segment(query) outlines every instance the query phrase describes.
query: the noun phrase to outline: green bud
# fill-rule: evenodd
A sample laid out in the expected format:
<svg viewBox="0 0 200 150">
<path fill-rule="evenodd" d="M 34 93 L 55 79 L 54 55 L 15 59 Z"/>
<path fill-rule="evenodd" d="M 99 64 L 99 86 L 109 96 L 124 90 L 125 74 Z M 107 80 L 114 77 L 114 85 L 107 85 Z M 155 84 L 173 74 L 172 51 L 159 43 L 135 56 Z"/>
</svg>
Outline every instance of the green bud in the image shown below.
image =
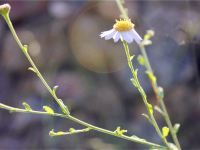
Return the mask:
<svg viewBox="0 0 200 150">
<path fill-rule="evenodd" d="M 138 55 L 137 60 L 139 64 L 144 66 L 145 64 L 145 60 L 143 56 L 142 55 Z"/>
<path fill-rule="evenodd" d="M 151 104 L 149 103 L 147 103 L 147 107 L 151 115 L 152 114 L 153 116 L 153 108 Z"/>
<path fill-rule="evenodd" d="M 167 137 L 169 133 L 169 128 L 167 127 L 163 127 L 162 129 L 162 133 L 164 137 Z"/>
<path fill-rule="evenodd" d="M 180 127 L 180 124 L 176 123 L 174 126 L 174 132 L 177 133 Z"/>
<path fill-rule="evenodd" d="M 151 36 L 152 38 L 155 34 L 155 32 L 153 30 L 147 30 L 147 34 Z"/>
<path fill-rule="evenodd" d="M 50 114 L 54 114 L 54 110 L 48 106 L 43 106 L 43 108 L 46 112 Z"/>
<path fill-rule="evenodd" d="M 161 99 L 165 98 L 164 97 L 164 91 L 162 87 L 158 87 L 158 94 Z"/>
<path fill-rule="evenodd" d="M 0 5 L 0 14 L 4 16 L 4 15 L 9 14 L 11 7 L 9 4 L 2 4 L 4 5 Z"/>
<path fill-rule="evenodd" d="M 32 110 L 29 104 L 28 104 L 24 102 L 22 104 L 26 110 L 27 111 L 31 111 Z"/>
</svg>

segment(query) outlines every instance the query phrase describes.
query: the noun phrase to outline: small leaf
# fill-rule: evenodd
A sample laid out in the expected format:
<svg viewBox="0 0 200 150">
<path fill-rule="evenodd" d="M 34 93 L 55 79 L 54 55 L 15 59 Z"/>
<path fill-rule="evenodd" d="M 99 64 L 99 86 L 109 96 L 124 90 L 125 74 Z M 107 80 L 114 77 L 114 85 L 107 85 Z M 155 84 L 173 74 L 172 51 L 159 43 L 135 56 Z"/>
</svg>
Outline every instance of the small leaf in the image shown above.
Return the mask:
<svg viewBox="0 0 200 150">
<path fill-rule="evenodd" d="M 130 79 L 132 83 L 136 88 L 138 86 L 136 80 L 133 78 Z"/>
<path fill-rule="evenodd" d="M 43 108 L 46 112 L 50 114 L 54 114 L 54 110 L 48 106 L 43 106 Z"/>
<path fill-rule="evenodd" d="M 61 107 L 63 113 L 67 115 L 71 114 L 70 113 L 69 109 L 68 108 L 63 102 L 61 99 L 58 99 L 61 105 L 62 105 L 62 109 Z"/>
<path fill-rule="evenodd" d="M 174 132 L 177 133 L 179 131 L 180 125 L 181 124 L 177 123 L 174 125 Z"/>
<path fill-rule="evenodd" d="M 149 34 L 145 34 L 144 36 L 144 40 L 149 40 L 151 38 Z"/>
<path fill-rule="evenodd" d="M 153 115 L 153 108 L 151 104 L 149 103 L 147 103 L 148 111 L 151 112 L 149 113 Z"/>
<path fill-rule="evenodd" d="M 55 133 L 53 129 L 49 132 L 49 136 L 53 136 L 51 137 L 56 136 L 61 136 L 66 134 L 67 133 L 60 131 L 56 132 Z"/>
<path fill-rule="evenodd" d="M 169 133 L 169 128 L 167 127 L 163 127 L 162 129 L 162 133 L 164 137 L 167 137 Z"/>
<path fill-rule="evenodd" d="M 130 60 L 132 61 L 135 55 L 131 55 L 133 56 L 130 56 Z"/>
<path fill-rule="evenodd" d="M 144 39 L 147 40 L 148 40 L 154 36 L 155 34 L 156 33 L 152 30 L 147 30 L 146 34 L 144 35 Z"/>
<path fill-rule="evenodd" d="M 146 73 L 151 81 L 154 83 L 156 83 L 156 79 L 157 80 L 153 73 L 149 71 L 146 71 Z"/>
<path fill-rule="evenodd" d="M 33 71 L 31 72 L 37 73 L 33 67 L 29 67 L 28 70 Z"/>
<path fill-rule="evenodd" d="M 24 50 L 27 54 L 28 50 L 28 45 L 24 45 L 23 48 L 23 52 Z"/>
<path fill-rule="evenodd" d="M 155 34 L 154 30 L 147 30 L 147 34 L 151 36 L 152 38 Z"/>
<path fill-rule="evenodd" d="M 32 110 L 30 106 L 30 105 L 25 102 L 23 102 L 22 105 L 24 106 L 25 110 L 30 111 Z"/>
<path fill-rule="evenodd" d="M 158 94 L 161 99 L 165 98 L 164 97 L 164 91 L 162 87 L 158 87 Z"/>
<path fill-rule="evenodd" d="M 137 137 L 139 136 L 133 135 L 130 137 L 133 138 L 135 140 L 142 141 L 140 142 L 145 142 L 147 140 Z"/>
<path fill-rule="evenodd" d="M 123 133 L 126 133 L 128 131 L 120 128 L 122 127 L 116 127 L 118 128 L 114 131 L 116 134 L 121 136 L 125 134 Z"/>
<path fill-rule="evenodd" d="M 145 64 L 145 60 L 143 56 L 142 55 L 138 55 L 137 60 L 139 64 L 144 66 Z"/>
<path fill-rule="evenodd" d="M 138 72 L 138 68 L 137 70 L 136 68 L 134 72 L 136 77 L 137 77 Z"/>
<path fill-rule="evenodd" d="M 57 86 L 54 86 L 52 91 L 55 96 L 57 97 L 56 94 L 56 92 L 59 86 L 55 85 Z"/>
<path fill-rule="evenodd" d="M 152 41 L 150 40 L 143 40 L 142 43 L 142 45 L 146 46 L 151 45 L 152 45 Z"/>
<path fill-rule="evenodd" d="M 70 127 L 69 132 L 73 133 L 71 132 L 77 131 L 73 128 L 71 128 Z"/>
<path fill-rule="evenodd" d="M 144 116 L 149 122 L 150 123 L 152 124 L 152 122 L 148 115 L 143 113 L 142 116 Z"/>
<path fill-rule="evenodd" d="M 162 115 L 164 116 L 164 113 L 159 106 L 155 106 L 154 109 Z"/>
</svg>

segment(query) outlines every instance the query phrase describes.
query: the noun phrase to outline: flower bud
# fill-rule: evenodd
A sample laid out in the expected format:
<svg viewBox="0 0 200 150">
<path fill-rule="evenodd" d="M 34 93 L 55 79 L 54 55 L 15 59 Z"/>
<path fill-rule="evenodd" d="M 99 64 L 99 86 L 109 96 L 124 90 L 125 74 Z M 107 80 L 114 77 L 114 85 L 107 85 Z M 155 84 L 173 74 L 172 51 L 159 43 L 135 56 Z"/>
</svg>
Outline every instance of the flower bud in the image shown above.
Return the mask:
<svg viewBox="0 0 200 150">
<path fill-rule="evenodd" d="M 8 4 L 2 4 L 4 5 L 0 5 L 0 13 L 1 15 L 5 15 L 9 13 L 11 8 L 12 7 Z"/>
</svg>

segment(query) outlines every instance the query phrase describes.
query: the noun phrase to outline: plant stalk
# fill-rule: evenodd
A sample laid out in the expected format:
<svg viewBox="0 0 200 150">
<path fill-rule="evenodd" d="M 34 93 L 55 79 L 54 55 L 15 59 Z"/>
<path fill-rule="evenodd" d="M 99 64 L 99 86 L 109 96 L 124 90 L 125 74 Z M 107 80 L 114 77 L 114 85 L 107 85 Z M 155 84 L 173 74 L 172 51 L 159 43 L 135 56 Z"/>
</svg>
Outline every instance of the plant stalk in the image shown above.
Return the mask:
<svg viewBox="0 0 200 150">
<path fill-rule="evenodd" d="M 147 109 L 148 113 L 150 117 L 150 120 L 157 133 L 160 137 L 165 145 L 168 147 L 168 143 L 166 138 L 162 135 L 162 132 L 161 132 L 159 127 L 153 115 L 148 108 L 148 103 L 146 94 L 141 86 L 139 81 L 138 80 L 136 73 L 131 60 L 131 56 L 129 50 L 128 43 L 124 41 L 123 40 L 123 44 L 125 51 L 128 63 L 128 65 L 131 71 L 136 84 L 137 85 L 133 85 L 137 88 L 141 95 L 144 103 Z"/>
<path fill-rule="evenodd" d="M 77 118 L 70 115 L 61 114 L 57 113 L 49 114 L 51 113 L 45 112 L 32 110 L 26 111 L 28 110 L 13 107 L 0 103 L 0 108 L 8 110 L 11 112 L 28 113 L 43 115 L 53 116 L 58 117 L 66 118 L 72 121 L 89 128 L 92 130 L 93 130 L 110 135 L 121 138 L 122 139 L 123 139 L 134 142 L 142 144 L 147 146 L 151 146 L 159 148 L 166 148 L 162 146 L 161 145 L 149 142 L 145 140 L 141 141 L 143 140 L 138 140 L 132 137 L 124 135 L 117 135 L 115 132 L 98 127 L 90 124 L 78 119 Z"/>
<path fill-rule="evenodd" d="M 16 108 L 9 106 L 0 103 L 0 108 L 7 109 L 5 110 L 9 110 L 12 112 L 17 112 L 30 113 L 44 115 L 48 115 L 66 118 L 72 121 L 97 131 L 103 133 L 118 137 L 124 139 L 134 142 L 146 145 L 155 147 L 164 148 L 163 146 L 143 140 L 132 137 L 131 137 L 124 135 L 117 135 L 115 132 L 111 131 L 101 128 L 95 126 L 80 120 L 75 117 L 71 116 L 67 108 L 68 107 L 64 105 L 61 99 L 58 99 L 51 87 L 48 84 L 40 72 L 37 67 L 28 53 L 28 50 L 26 46 L 23 46 L 16 33 L 9 16 L 9 13 L 3 15 L 4 18 L 9 27 L 12 34 L 18 45 L 26 57 L 33 68 L 35 72 L 43 84 L 44 85 L 55 100 L 61 109 L 64 114 L 60 114 L 56 113 L 50 114 L 47 112 L 34 111 L 32 110 L 27 111 L 26 109 L 22 109 Z"/>
</svg>

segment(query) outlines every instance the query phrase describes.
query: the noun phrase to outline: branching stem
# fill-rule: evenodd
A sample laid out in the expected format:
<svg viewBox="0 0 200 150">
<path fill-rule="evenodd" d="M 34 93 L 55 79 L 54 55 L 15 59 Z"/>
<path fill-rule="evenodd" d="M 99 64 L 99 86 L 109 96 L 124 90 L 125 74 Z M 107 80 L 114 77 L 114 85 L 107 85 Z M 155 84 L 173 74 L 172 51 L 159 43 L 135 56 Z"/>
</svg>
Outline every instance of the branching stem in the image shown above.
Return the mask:
<svg viewBox="0 0 200 150">
<path fill-rule="evenodd" d="M 13 107 L 3 104 L 0 103 L 0 108 L 8 110 L 12 112 L 30 113 L 35 114 L 43 115 L 47 115 L 59 117 L 66 118 L 72 121 L 96 131 L 110 135 L 127 140 L 149 146 L 160 148 L 164 148 L 166 147 L 153 143 L 149 142 L 143 139 L 138 138 L 129 136 L 122 134 L 121 135 L 117 134 L 113 131 L 107 130 L 90 124 L 76 118 L 77 117 L 72 116 L 68 110 L 67 106 L 64 105 L 61 99 L 58 98 L 55 93 L 54 89 L 51 88 L 42 75 L 33 61 L 28 52 L 28 48 L 27 46 L 22 44 L 16 33 L 9 16 L 9 11 L 7 14 L 3 14 L 3 16 L 10 29 L 11 32 L 18 45 L 26 57 L 30 64 L 31 64 L 32 68 L 31 70 L 35 72 L 43 84 L 55 100 L 56 102 L 59 106 L 63 113 L 64 114 L 55 113 L 51 113 L 53 114 L 46 112 L 38 111 L 22 109 Z"/>
<path fill-rule="evenodd" d="M 162 146 L 154 143 L 149 142 L 145 140 L 143 140 L 143 141 L 129 136 L 123 135 L 117 135 L 115 132 L 98 127 L 90 124 L 78 119 L 75 117 L 71 115 L 67 115 L 56 113 L 51 114 L 47 112 L 38 111 L 32 110 L 26 111 L 28 110 L 13 107 L 3 104 L 0 103 L 0 108 L 5 109 L 11 112 L 28 113 L 43 115 L 53 116 L 58 117 L 66 118 L 72 121 L 89 128 L 92 130 L 93 130 L 110 135 L 124 139 L 130 141 L 138 143 L 149 146 L 151 146 L 159 148 L 166 148 Z"/>
<path fill-rule="evenodd" d="M 132 73 L 133 78 L 135 82 L 134 86 L 137 88 L 141 95 L 144 103 L 147 109 L 150 119 L 151 123 L 155 129 L 157 133 L 160 137 L 165 145 L 168 146 L 168 143 L 166 139 L 162 134 L 162 132 L 161 132 L 159 127 L 155 119 L 153 114 L 148 107 L 149 103 L 148 103 L 146 94 L 141 86 L 137 76 L 136 70 L 134 68 L 131 60 L 131 56 L 129 50 L 129 48 L 127 42 L 123 41 L 123 44 L 125 51 L 128 62 L 128 65 Z"/>
<path fill-rule="evenodd" d="M 159 88 L 157 84 L 157 82 L 152 82 L 150 79 L 151 85 L 156 96 L 156 99 L 160 102 L 161 108 L 164 113 L 164 115 L 163 115 L 168 127 L 169 127 L 170 133 L 174 142 L 178 148 L 180 150 L 181 150 L 181 147 L 179 141 L 175 132 L 174 131 L 173 126 L 171 122 L 170 118 L 165 105 L 163 98 L 160 97 L 158 92 L 158 88 Z M 140 44 L 142 45 L 139 45 L 141 52 L 145 60 L 145 66 L 147 71 L 148 71 L 154 75 L 153 72 L 152 68 L 149 62 L 148 55 L 147 57 L 146 51 L 144 45 Z M 129 19 L 128 14 L 121 1 L 122 0 L 116 0 L 117 5 L 120 11 L 120 12 L 124 19 Z"/>
</svg>

